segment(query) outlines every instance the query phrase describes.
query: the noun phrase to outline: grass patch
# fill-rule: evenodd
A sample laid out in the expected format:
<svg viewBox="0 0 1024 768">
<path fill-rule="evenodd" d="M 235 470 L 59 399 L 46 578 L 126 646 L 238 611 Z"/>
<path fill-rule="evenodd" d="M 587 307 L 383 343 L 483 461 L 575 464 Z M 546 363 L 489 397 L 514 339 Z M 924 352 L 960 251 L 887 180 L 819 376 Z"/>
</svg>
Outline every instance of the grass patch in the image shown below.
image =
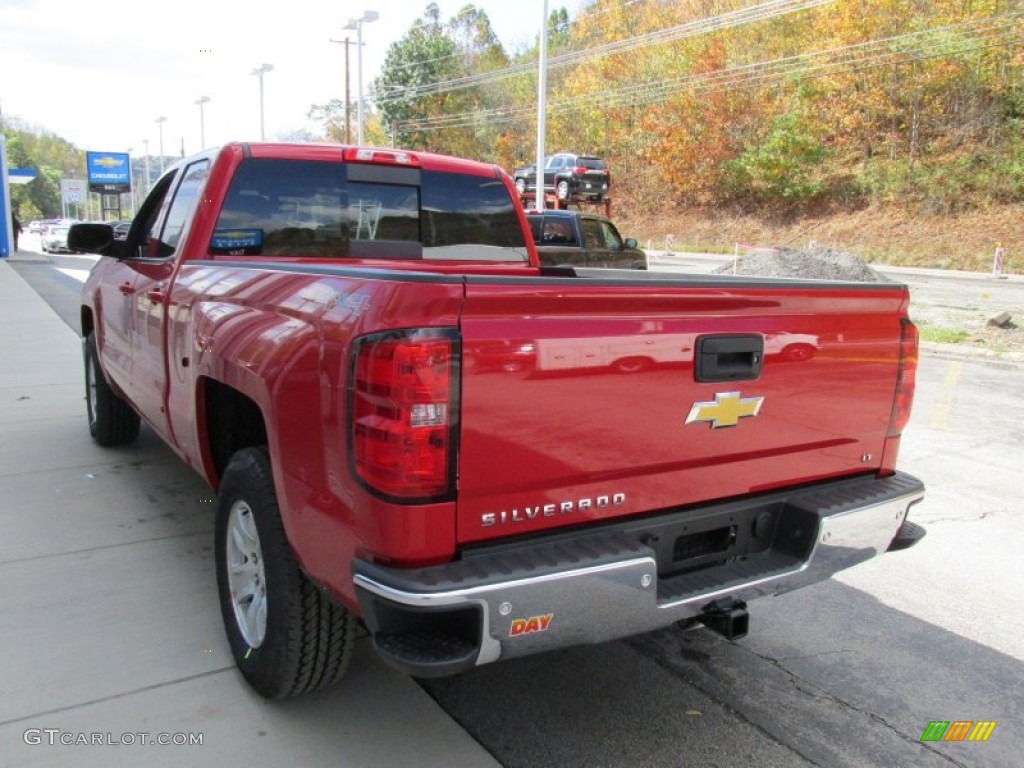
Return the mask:
<svg viewBox="0 0 1024 768">
<path fill-rule="evenodd" d="M 951 329 L 938 327 L 926 327 L 919 327 L 920 340 L 933 343 L 958 344 L 963 342 L 972 335 L 968 331 Z"/>
</svg>

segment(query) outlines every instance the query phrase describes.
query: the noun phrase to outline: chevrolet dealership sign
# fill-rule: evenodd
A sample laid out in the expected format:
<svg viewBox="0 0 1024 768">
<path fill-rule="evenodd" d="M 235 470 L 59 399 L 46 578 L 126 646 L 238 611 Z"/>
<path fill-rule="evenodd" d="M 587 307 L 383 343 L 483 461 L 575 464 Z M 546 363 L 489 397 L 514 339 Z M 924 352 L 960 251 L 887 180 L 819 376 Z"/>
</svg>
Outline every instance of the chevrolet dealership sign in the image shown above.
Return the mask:
<svg viewBox="0 0 1024 768">
<path fill-rule="evenodd" d="M 86 155 L 87 159 L 87 173 L 90 192 L 115 193 L 129 192 L 131 188 L 131 180 L 130 159 L 128 153 L 116 153 L 87 151 Z"/>
</svg>

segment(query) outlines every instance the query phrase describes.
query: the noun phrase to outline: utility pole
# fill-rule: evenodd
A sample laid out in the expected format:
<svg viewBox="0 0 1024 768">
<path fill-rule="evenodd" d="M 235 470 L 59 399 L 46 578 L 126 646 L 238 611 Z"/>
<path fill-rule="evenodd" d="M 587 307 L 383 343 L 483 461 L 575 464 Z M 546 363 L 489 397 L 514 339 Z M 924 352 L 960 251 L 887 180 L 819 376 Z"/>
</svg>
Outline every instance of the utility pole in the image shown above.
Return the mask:
<svg viewBox="0 0 1024 768">
<path fill-rule="evenodd" d="M 350 119 L 350 65 L 349 46 L 355 44 L 347 37 L 343 40 L 330 39 L 330 42 L 345 45 L 345 92 L 344 115 L 344 140 L 345 144 L 351 144 Z"/>
</svg>

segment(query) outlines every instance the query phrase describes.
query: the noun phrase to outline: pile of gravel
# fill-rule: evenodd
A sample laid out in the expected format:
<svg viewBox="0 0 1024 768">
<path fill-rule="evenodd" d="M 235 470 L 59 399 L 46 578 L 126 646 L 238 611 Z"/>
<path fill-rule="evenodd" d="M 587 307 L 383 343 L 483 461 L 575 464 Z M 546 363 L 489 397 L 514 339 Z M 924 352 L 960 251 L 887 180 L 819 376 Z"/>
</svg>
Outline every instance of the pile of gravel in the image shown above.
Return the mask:
<svg viewBox="0 0 1024 768">
<path fill-rule="evenodd" d="M 801 250 L 786 248 L 765 249 L 738 258 L 735 274 L 753 276 L 865 282 L 891 282 L 888 278 L 874 271 L 857 257 L 849 253 L 825 247 L 814 247 Z M 733 274 L 733 265 L 726 265 L 715 270 L 716 274 Z"/>
</svg>

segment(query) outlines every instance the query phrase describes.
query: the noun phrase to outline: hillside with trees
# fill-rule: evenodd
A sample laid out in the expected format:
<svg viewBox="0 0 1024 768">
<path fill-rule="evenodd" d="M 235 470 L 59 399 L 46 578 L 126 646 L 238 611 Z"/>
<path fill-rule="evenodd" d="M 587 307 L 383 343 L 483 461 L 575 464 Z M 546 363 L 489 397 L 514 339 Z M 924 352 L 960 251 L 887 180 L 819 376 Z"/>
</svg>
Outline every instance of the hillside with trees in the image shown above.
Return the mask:
<svg viewBox="0 0 1024 768">
<path fill-rule="evenodd" d="M 739 222 L 779 237 L 821 227 L 818 219 L 869 212 L 863 223 L 891 216 L 902 222 L 925 222 L 929 234 L 948 224 L 972 231 L 971 216 L 990 217 L 980 240 L 1009 239 L 1011 254 L 1024 251 L 1019 221 L 1024 181 L 1024 2 L 1015 0 L 591 0 L 573 17 L 560 7 L 549 18 L 547 149 L 598 154 L 613 168 L 616 215 L 656 240 L 675 228 L 676 240 L 687 239 L 682 229 Z M 534 161 L 538 45 L 512 52 L 501 45 L 485 12 L 469 4 L 448 21 L 432 3 L 392 47 L 372 90 L 377 123 L 366 135 L 375 141 L 483 159 L 508 169 Z M 318 116 L 338 119 L 327 105 Z"/>
</svg>

